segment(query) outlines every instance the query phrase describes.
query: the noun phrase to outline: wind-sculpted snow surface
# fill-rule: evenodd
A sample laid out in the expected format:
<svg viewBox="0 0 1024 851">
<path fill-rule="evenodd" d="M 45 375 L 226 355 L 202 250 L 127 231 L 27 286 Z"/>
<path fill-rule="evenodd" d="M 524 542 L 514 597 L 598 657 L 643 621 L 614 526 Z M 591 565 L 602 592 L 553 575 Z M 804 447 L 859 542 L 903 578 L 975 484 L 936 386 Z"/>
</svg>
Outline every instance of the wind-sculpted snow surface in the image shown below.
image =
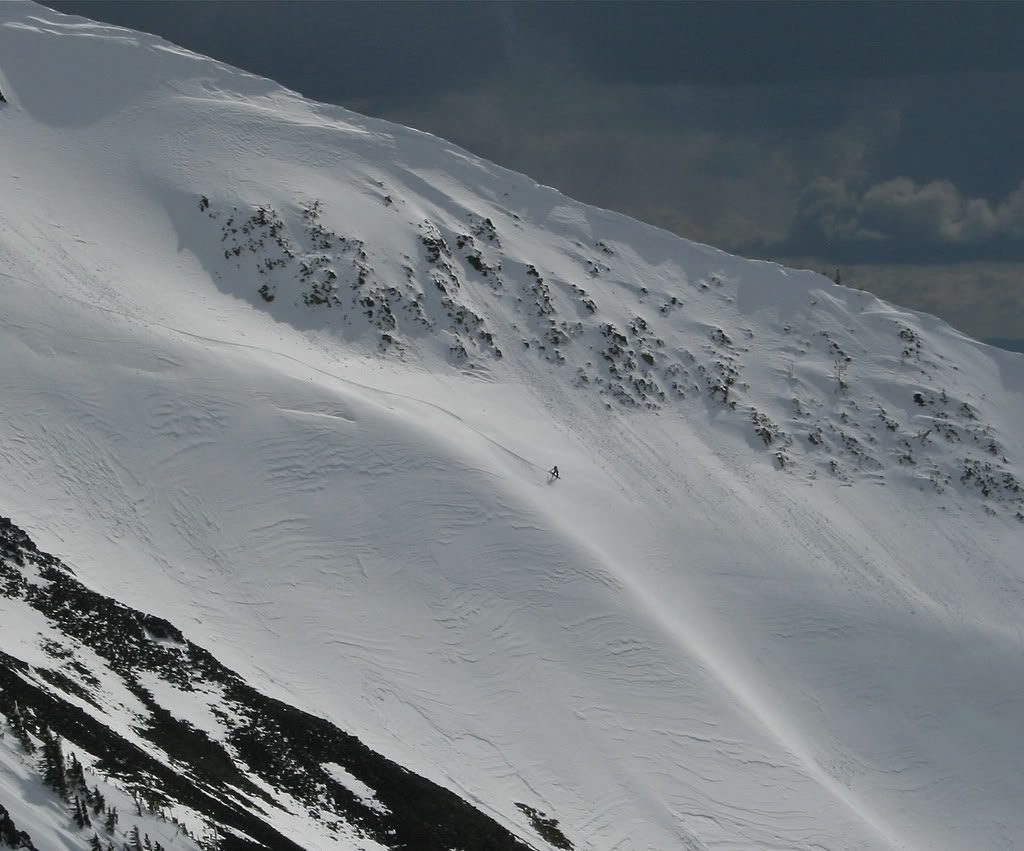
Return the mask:
<svg viewBox="0 0 1024 851">
<path fill-rule="evenodd" d="M 944 324 L 809 273 L 741 259 L 571 200 L 427 135 L 307 101 L 272 84 L 148 37 L 17 3 L 0 5 L 0 146 L 0 503 L 42 548 L 66 561 L 86 588 L 169 622 L 256 691 L 347 731 L 371 749 L 453 792 L 533 846 L 593 849 L 1011 849 L 1023 838 L 1020 633 L 1024 358 L 973 342 Z M 298 807 L 274 828 L 332 848 L 329 834 L 295 827 L 308 816 Z M 332 778 L 370 782 L 335 759 Z M 371 812 L 375 799 L 355 782 L 350 790 Z M 25 630 L 2 623 L 4 648 Z M 210 719 L 170 701 L 190 724 Z"/>
<path fill-rule="evenodd" d="M 3 754 L 6 771 L 31 766 L 31 755 L 56 741 L 90 751 L 90 774 L 117 778 L 117 790 L 135 803 L 135 826 L 117 827 L 116 803 L 105 804 L 106 795 L 90 790 L 76 755 L 60 772 L 45 764 L 43 783 L 73 808 L 79 830 L 101 822 L 110 838 L 129 837 L 144 815 L 174 825 L 163 830 L 165 841 L 193 848 L 192 838 L 220 837 L 217 847 L 294 849 L 317 844 L 369 849 L 393 846 L 442 851 L 454 847 L 522 849 L 528 847 L 461 799 L 396 765 L 329 723 L 262 696 L 206 652 L 187 641 L 173 624 L 128 608 L 83 587 L 59 561 L 39 551 L 22 530 L 0 516 L 0 599 L 9 622 L 38 627 L 34 637 L 23 628 L 15 647 L 18 656 L 0 655 L 0 711 L 24 754 Z M 293 824 L 297 814 L 318 829 L 310 836 Z M 83 798 L 94 818 L 79 816 Z M 132 818 L 129 808 L 121 807 L 126 822 Z"/>
</svg>

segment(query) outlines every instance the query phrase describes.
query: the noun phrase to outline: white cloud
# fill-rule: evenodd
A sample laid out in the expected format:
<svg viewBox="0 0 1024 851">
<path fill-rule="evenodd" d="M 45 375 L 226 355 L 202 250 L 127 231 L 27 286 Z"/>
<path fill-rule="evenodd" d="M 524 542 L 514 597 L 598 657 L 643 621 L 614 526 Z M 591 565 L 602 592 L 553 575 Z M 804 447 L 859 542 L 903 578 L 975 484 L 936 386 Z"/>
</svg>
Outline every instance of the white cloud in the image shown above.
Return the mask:
<svg viewBox="0 0 1024 851">
<path fill-rule="evenodd" d="M 841 240 L 903 239 L 920 243 L 962 244 L 979 243 L 1001 236 L 1016 238 L 1024 236 L 1024 182 L 997 206 L 985 198 L 966 198 L 950 180 L 937 180 L 919 184 L 907 177 L 899 177 L 878 183 L 859 193 L 846 178 L 818 177 L 806 186 L 800 198 L 798 218 L 799 228 L 793 235 L 818 234 L 830 242 Z"/>
<path fill-rule="evenodd" d="M 996 217 L 987 201 L 983 199 L 964 199 L 955 185 L 947 180 L 934 181 L 919 185 L 905 176 L 877 184 L 864 193 L 860 203 L 859 220 L 866 227 L 893 237 L 902 237 L 928 242 L 975 242 L 991 238 L 996 230 Z"/>
<path fill-rule="evenodd" d="M 1009 236 L 1019 238 L 1024 237 L 1024 181 L 1016 188 L 997 209 L 996 214 L 999 230 Z"/>
</svg>

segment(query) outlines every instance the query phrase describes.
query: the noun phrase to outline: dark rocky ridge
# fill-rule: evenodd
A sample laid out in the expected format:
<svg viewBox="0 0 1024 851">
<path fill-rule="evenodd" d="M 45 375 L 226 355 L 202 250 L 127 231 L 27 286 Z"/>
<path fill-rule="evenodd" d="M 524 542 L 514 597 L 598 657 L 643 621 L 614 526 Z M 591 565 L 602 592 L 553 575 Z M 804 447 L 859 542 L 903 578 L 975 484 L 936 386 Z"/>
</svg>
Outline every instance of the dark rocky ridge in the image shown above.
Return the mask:
<svg viewBox="0 0 1024 851">
<path fill-rule="evenodd" d="M 204 815 L 222 833 L 221 848 L 231 850 L 267 848 L 283 851 L 300 848 L 256 812 L 272 811 L 275 804 L 250 778 L 257 778 L 302 803 L 315 820 L 330 812 L 338 829 L 345 824 L 386 847 L 437 851 L 464 848 L 520 851 L 532 847 L 458 796 L 398 765 L 327 721 L 263 695 L 205 650 L 189 642 L 172 623 L 130 608 L 85 587 L 60 560 L 39 550 L 24 531 L 0 516 L 0 593 L 45 615 L 65 643 L 41 638 L 40 645 L 54 661 L 53 668 L 39 669 L 0 651 L 0 711 L 9 717 L 16 702 L 22 717 L 101 758 L 96 769 L 157 804 L 181 803 Z M 134 731 L 167 757 L 160 760 L 104 723 L 108 695 L 75 648 L 89 648 L 150 711 L 148 723 Z M 180 691 L 217 690 L 224 698 L 213 710 L 228 731 L 225 746 L 171 713 L 142 685 L 142 675 L 155 675 Z M 373 790 L 378 806 L 370 806 L 331 776 L 324 763 L 336 763 Z M 97 711 L 88 713 L 69 696 L 88 701 Z"/>
</svg>

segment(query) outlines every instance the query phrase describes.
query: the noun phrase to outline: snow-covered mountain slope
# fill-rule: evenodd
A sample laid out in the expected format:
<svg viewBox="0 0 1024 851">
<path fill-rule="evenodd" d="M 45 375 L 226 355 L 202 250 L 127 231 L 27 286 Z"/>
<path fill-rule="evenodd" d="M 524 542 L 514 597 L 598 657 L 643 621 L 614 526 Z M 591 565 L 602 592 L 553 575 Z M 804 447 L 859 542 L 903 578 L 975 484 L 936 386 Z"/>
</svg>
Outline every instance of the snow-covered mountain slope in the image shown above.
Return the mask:
<svg viewBox="0 0 1024 851">
<path fill-rule="evenodd" d="M 448 849 L 458 846 L 518 850 L 527 846 L 462 799 L 397 765 L 331 724 L 259 693 L 207 652 L 189 642 L 173 624 L 122 605 L 83 586 L 68 567 L 36 547 L 29 537 L 6 518 L 0 518 L 0 571 L 9 653 L 0 652 L 0 713 L 11 744 L 0 750 L 1 776 L 8 775 L 11 834 L 25 832 L 46 844 L 52 839 L 46 822 L 64 834 L 84 831 L 118 844 L 137 833 L 144 849 L 150 832 L 169 848 L 271 848 L 287 851 L 311 847 Z M 54 755 L 71 741 L 84 758 Z"/>
<path fill-rule="evenodd" d="M 807 273 L 737 258 L 572 200 L 427 135 L 307 101 L 273 84 L 141 34 L 62 16 L 28 3 L 5 3 L 0 16 L 0 511 L 73 569 L 85 588 L 172 625 L 258 694 L 310 714 L 465 800 L 526 843 L 549 847 L 532 810 L 548 814 L 576 849 L 962 849 L 1019 847 L 1024 837 L 1021 632 L 1024 358 L 976 343 L 941 323 Z M 3 651 L 43 671 L 36 619 L 13 596 L 0 623 Z M 346 847 L 354 834 L 296 827 L 318 821 L 299 802 L 260 818 L 307 848 Z M 153 681 L 152 700 L 212 737 L 219 722 Z"/>
</svg>

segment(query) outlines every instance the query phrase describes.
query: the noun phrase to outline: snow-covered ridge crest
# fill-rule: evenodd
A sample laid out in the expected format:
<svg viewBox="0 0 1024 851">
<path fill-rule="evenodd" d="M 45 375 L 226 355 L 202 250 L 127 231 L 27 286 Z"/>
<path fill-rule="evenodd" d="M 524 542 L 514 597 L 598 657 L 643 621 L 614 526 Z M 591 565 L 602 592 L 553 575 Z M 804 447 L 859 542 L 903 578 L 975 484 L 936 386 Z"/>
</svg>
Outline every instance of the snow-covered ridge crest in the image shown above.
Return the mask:
<svg viewBox="0 0 1024 851">
<path fill-rule="evenodd" d="M 574 201 L 431 136 L 307 101 L 270 82 L 176 50 L 155 37 L 96 27 L 20 2 L 0 5 L 0 181 L 0 502 L 45 550 L 59 554 L 87 588 L 171 623 L 261 693 L 352 732 L 369 747 L 475 804 L 506 829 L 540 846 L 549 817 L 576 848 L 1011 848 L 1024 829 L 1019 803 L 1022 747 L 1012 707 L 1021 672 L 1019 535 L 1023 358 L 976 344 L 937 320 L 835 285 L 820 275 L 744 260 Z M 210 720 L 194 707 L 181 722 Z"/>
<path fill-rule="evenodd" d="M 17 38 L 6 38 L 5 62 L 10 104 L 40 121 L 57 126 L 90 125 L 145 99 L 146 95 L 164 88 L 188 62 L 194 66 L 189 76 L 229 78 L 236 93 L 263 93 L 282 88 L 266 80 L 230 67 L 147 34 L 57 13 L 24 0 L 7 2 L 2 27 Z"/>
</svg>

